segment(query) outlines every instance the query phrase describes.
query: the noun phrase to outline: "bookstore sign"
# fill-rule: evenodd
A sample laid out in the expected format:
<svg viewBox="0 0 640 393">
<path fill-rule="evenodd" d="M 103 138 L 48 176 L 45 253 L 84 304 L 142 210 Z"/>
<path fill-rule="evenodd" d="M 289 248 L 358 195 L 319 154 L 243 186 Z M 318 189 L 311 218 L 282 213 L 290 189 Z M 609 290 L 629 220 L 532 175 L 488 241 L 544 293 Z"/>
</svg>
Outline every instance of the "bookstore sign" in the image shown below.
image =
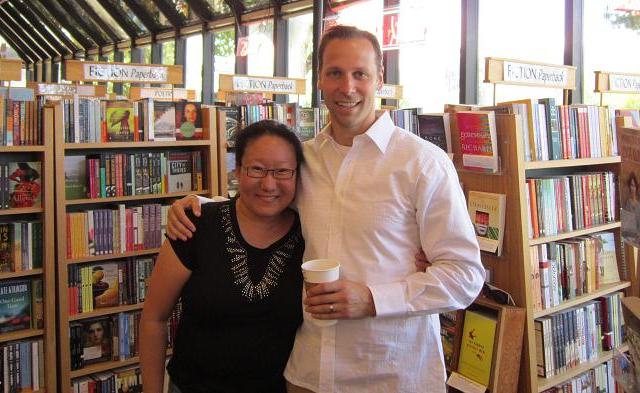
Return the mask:
<svg viewBox="0 0 640 393">
<path fill-rule="evenodd" d="M 640 93 L 640 75 L 632 76 L 633 75 L 611 74 L 609 76 L 609 90 L 613 91 L 635 93 Z"/>
<path fill-rule="evenodd" d="M 284 94 L 297 94 L 296 84 L 296 80 L 276 79 L 234 76 L 232 87 L 233 91 L 256 92 L 270 92 Z"/>
<path fill-rule="evenodd" d="M 518 62 L 504 61 L 503 76 L 503 81 L 508 82 L 535 85 L 546 87 L 555 87 L 564 88 L 568 83 L 569 74 L 566 68 L 547 65 L 520 63 Z"/>
<path fill-rule="evenodd" d="M 107 64 L 89 63 L 84 65 L 84 80 L 91 81 L 133 82 L 150 83 L 166 83 L 169 75 L 168 68 L 161 66 L 145 66 L 135 65 Z"/>
</svg>

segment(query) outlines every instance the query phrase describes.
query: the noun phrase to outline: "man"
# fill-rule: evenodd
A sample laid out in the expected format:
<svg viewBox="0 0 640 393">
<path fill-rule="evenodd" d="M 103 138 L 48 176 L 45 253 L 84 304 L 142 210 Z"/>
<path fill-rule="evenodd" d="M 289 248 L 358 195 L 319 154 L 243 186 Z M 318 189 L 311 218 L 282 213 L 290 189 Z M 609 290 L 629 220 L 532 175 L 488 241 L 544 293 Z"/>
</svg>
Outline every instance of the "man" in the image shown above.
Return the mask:
<svg viewBox="0 0 640 393">
<path fill-rule="evenodd" d="M 375 93 L 382 85 L 382 55 L 375 35 L 347 26 L 335 26 L 324 35 L 319 47 L 320 69 L 318 84 L 331 115 L 331 123 L 313 140 L 305 144 L 305 164 L 302 168 L 296 203 L 300 215 L 306 246 L 304 259 L 333 258 L 341 262 L 340 280 L 315 286 L 307 291 L 304 301 L 305 319 L 299 330 L 285 373 L 290 392 L 445 392 L 445 375 L 437 312 L 467 307 L 480 291 L 484 278 L 477 242 L 453 164 L 439 148 L 394 126 L 387 112 L 375 119 Z M 176 203 L 170 210 L 169 236 L 191 235 L 180 221 L 187 200 Z M 415 272 L 413 253 L 421 247 L 432 264 L 425 272 Z M 339 319 L 335 326 L 321 328 L 313 324 L 312 319 Z"/>
</svg>

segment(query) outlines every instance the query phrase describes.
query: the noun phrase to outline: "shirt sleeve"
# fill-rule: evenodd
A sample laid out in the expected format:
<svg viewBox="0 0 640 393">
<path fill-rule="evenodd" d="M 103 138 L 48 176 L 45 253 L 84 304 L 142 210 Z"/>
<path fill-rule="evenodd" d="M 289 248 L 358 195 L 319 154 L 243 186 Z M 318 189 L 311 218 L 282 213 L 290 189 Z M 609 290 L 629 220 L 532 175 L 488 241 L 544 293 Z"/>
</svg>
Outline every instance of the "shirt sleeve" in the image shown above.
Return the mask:
<svg viewBox="0 0 640 393">
<path fill-rule="evenodd" d="M 203 205 L 207 203 L 216 202 L 226 201 L 229 199 L 222 196 L 215 196 L 212 198 L 208 198 L 203 196 L 197 195 L 195 195 L 198 199 L 200 203 L 200 205 Z"/>
<path fill-rule="evenodd" d="M 197 262 L 195 256 L 195 251 L 197 248 L 199 235 L 202 231 L 201 224 L 203 222 L 190 211 L 185 211 L 187 217 L 193 222 L 196 227 L 196 230 L 191 238 L 188 238 L 185 242 L 179 239 L 173 240 L 167 237 L 167 239 L 181 262 L 186 268 L 192 271 L 197 267 Z"/>
<path fill-rule="evenodd" d="M 417 220 L 421 246 L 432 265 L 424 272 L 417 272 L 409 275 L 402 281 L 369 286 L 373 296 L 377 316 L 404 316 L 414 314 L 429 314 L 465 308 L 478 296 L 484 282 L 486 272 L 481 262 L 479 246 L 467 210 L 466 201 L 461 189 L 456 171 L 449 159 L 423 165 L 414 193 Z"/>
</svg>

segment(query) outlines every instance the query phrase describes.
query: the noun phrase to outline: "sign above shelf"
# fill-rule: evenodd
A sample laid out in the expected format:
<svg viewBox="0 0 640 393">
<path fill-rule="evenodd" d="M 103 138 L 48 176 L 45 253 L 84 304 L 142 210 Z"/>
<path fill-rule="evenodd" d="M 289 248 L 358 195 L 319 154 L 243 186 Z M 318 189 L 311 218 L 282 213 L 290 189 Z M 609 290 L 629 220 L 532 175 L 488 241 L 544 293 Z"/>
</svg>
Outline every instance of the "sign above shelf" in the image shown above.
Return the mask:
<svg viewBox="0 0 640 393">
<path fill-rule="evenodd" d="M 179 65 L 142 64 L 128 63 L 94 62 L 90 62 L 74 60 L 65 60 L 65 74 L 64 79 L 71 81 L 97 82 L 125 82 L 142 83 L 165 84 L 179 84 L 183 83 L 183 67 Z"/>
</svg>

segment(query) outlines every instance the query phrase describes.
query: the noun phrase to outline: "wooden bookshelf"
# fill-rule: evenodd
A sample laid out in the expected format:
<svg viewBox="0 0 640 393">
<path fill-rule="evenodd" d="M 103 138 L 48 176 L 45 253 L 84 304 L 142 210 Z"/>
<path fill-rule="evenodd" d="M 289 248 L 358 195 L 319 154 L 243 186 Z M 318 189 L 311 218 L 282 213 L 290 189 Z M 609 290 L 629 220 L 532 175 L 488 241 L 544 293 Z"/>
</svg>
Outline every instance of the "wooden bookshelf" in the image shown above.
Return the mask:
<svg viewBox="0 0 640 393">
<path fill-rule="evenodd" d="M 605 231 L 614 232 L 618 265 L 623 276 L 622 269 L 624 265 L 621 247 L 621 227 L 619 221 L 561 234 L 534 239 L 529 239 L 527 194 L 523 190 L 528 177 L 570 174 L 583 171 L 611 171 L 619 176 L 620 164 L 620 157 L 612 157 L 597 159 L 559 160 L 536 162 L 525 162 L 524 145 L 520 128 L 519 115 L 496 114 L 496 128 L 501 167 L 500 172 L 490 175 L 469 171 L 459 171 L 458 175 L 466 193 L 471 190 L 507 194 L 505 230 L 502 256 L 498 256 L 482 253 L 483 264 L 492 272 L 492 283 L 510 293 L 518 306 L 524 308 L 526 313 L 518 392 L 539 392 L 542 381 L 537 376 L 534 324 L 535 318 L 575 306 L 604 294 L 626 289 L 630 284 L 626 282 L 605 286 L 599 290 L 543 312 L 534 312 L 530 260 L 530 246 Z M 452 116 L 451 130 L 454 153 L 454 165 L 462 168 L 459 138 L 455 116 Z"/>
<path fill-rule="evenodd" d="M 623 344 L 622 346 L 613 350 L 604 352 L 599 355 L 598 358 L 590 362 L 581 364 L 559 375 L 557 375 L 547 378 L 538 377 L 538 392 L 541 392 L 545 390 L 567 381 L 613 358 L 614 355 L 618 352 L 626 352 L 630 349 L 627 344 Z"/>
<path fill-rule="evenodd" d="M 40 184 L 41 188 L 41 206 L 35 207 L 0 210 L 0 221 L 4 223 L 11 223 L 15 217 L 27 214 L 29 218 L 37 219 L 42 222 L 42 245 L 42 268 L 21 271 L 0 273 L 0 280 L 9 280 L 19 278 L 33 279 L 40 278 L 42 282 L 44 320 L 43 329 L 33 328 L 0 334 L 0 342 L 4 343 L 32 338 L 41 338 L 44 346 L 44 358 L 40 360 L 40 365 L 44 370 L 45 379 L 40 382 L 41 392 L 53 393 L 57 392 L 56 363 L 56 319 L 55 276 L 55 250 L 54 161 L 54 145 L 52 124 L 44 120 L 42 132 L 42 145 L 8 146 L 0 146 L 3 162 L 20 161 L 36 161 L 41 162 Z"/>
<path fill-rule="evenodd" d="M 58 339 L 59 343 L 58 370 L 60 385 L 65 389 L 72 385 L 72 379 L 124 366 L 139 363 L 138 356 L 122 361 L 110 361 L 87 365 L 78 370 L 71 370 L 70 331 L 69 324 L 82 322 L 88 319 L 138 311 L 144 307 L 142 303 L 94 309 L 93 311 L 69 315 L 69 267 L 76 265 L 81 265 L 157 254 L 161 248 L 156 248 L 101 255 L 90 255 L 74 258 L 67 258 L 67 228 L 66 213 L 71 212 L 98 209 L 104 206 L 111 208 L 116 204 L 124 204 L 128 207 L 182 197 L 191 194 L 211 196 L 218 194 L 218 168 L 215 108 L 202 107 L 203 140 L 167 141 L 113 142 L 103 143 L 65 143 L 64 137 L 63 108 L 62 103 L 57 103 L 53 115 L 56 130 L 55 149 L 56 164 L 55 169 L 56 186 L 57 246 L 57 290 L 59 333 Z M 101 153 L 139 153 L 141 148 L 151 152 L 160 149 L 166 151 L 197 151 L 201 153 L 203 178 L 202 191 L 164 193 L 98 198 L 86 198 L 67 200 L 65 189 L 65 157 Z"/>
<path fill-rule="evenodd" d="M 618 283 L 603 285 L 600 289 L 563 302 L 556 306 L 536 312 L 534 312 L 534 319 L 538 318 L 558 312 L 574 307 L 586 302 L 613 292 L 621 291 L 631 286 L 629 281 L 622 281 Z"/>
</svg>

